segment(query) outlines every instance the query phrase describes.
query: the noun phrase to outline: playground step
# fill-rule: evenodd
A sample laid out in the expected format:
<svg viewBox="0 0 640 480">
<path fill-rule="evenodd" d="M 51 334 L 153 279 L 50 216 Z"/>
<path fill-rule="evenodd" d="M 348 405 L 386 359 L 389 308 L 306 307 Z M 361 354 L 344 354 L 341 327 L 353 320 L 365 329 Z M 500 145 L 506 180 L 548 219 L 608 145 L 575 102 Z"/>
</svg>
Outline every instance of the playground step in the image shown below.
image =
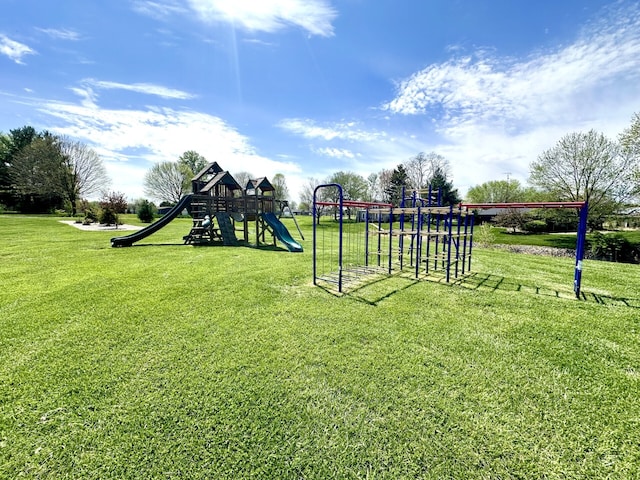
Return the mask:
<svg viewBox="0 0 640 480">
<path fill-rule="evenodd" d="M 230 219 L 230 215 L 226 212 L 218 212 L 215 216 L 217 221 L 221 237 L 222 235 L 223 244 L 229 246 L 234 246 L 238 245 L 238 241 L 236 236 L 234 227 Z"/>
</svg>

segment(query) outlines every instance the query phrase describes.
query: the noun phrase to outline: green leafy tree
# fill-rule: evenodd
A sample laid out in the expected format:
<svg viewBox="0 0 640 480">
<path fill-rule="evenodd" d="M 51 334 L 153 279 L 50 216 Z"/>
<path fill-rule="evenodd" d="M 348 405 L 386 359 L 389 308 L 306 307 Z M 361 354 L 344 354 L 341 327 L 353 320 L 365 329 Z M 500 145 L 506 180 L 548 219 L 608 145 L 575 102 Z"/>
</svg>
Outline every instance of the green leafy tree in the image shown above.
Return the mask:
<svg viewBox="0 0 640 480">
<path fill-rule="evenodd" d="M 184 182 L 187 175 L 185 167 L 177 162 L 167 161 L 155 164 L 146 174 L 144 181 L 144 191 L 147 196 L 160 201 L 166 201 L 174 204 L 178 203 L 188 189 Z"/>
<path fill-rule="evenodd" d="M 48 134 L 34 138 L 31 142 L 16 152 L 12 159 L 12 163 L 9 170 L 12 189 L 18 198 L 19 209 L 24 212 L 43 212 L 62 207 L 65 197 L 65 186 L 67 182 L 68 172 L 64 159 L 60 151 L 57 138 Z"/>
<path fill-rule="evenodd" d="M 183 153 L 178 160 L 178 164 L 183 175 L 183 192 L 188 192 L 191 187 L 191 181 L 194 176 L 206 167 L 208 163 L 205 157 L 201 155 L 198 152 L 190 150 Z"/>
<path fill-rule="evenodd" d="M 468 191 L 466 197 L 467 201 L 474 203 L 492 203 L 515 202 L 521 202 L 525 201 L 526 194 L 519 181 L 513 179 L 508 180 L 496 180 L 490 181 L 471 187 Z"/>
<path fill-rule="evenodd" d="M 343 192 L 343 200 L 362 200 L 366 197 L 368 188 L 367 181 L 360 175 L 353 172 L 348 172 L 340 171 L 333 174 L 328 178 L 326 183 L 336 183 L 341 185 Z M 332 190 L 334 198 L 332 198 L 332 201 L 336 202 L 340 199 L 337 198 L 338 194 L 337 190 Z M 351 218 L 352 208 L 346 208 L 348 218 Z"/>
<path fill-rule="evenodd" d="M 155 214 L 155 207 L 152 203 L 145 199 L 143 199 L 137 208 L 137 216 L 141 222 L 148 223 L 152 222 L 154 218 Z"/>
<path fill-rule="evenodd" d="M 530 166 L 530 183 L 560 201 L 589 201 L 589 222 L 592 227 L 600 227 L 606 216 L 611 214 L 632 196 L 634 192 L 633 174 L 637 169 L 637 160 L 631 155 L 624 154 L 618 144 L 592 129 L 586 133 L 572 133 L 565 136 L 552 148 L 544 152 Z"/>
<path fill-rule="evenodd" d="M 275 189 L 274 194 L 275 198 L 282 200 L 287 200 L 289 197 L 289 193 L 285 177 L 282 173 L 276 173 L 273 178 L 271 182 Z"/>
<path fill-rule="evenodd" d="M 197 152 L 192 150 L 190 150 L 183 153 L 179 158 L 178 163 L 187 167 L 192 177 L 194 176 L 206 167 L 208 163 L 205 157 L 201 155 Z"/>
<path fill-rule="evenodd" d="M 16 192 L 13 186 L 13 182 L 11 170 L 15 157 L 21 150 L 32 142 L 35 138 L 39 136 L 35 129 L 30 126 L 25 126 L 20 128 L 11 130 L 8 135 L 4 134 L 0 135 L 0 203 L 16 207 L 16 202 L 25 203 L 20 201 L 20 197 L 16 197 Z"/>
</svg>

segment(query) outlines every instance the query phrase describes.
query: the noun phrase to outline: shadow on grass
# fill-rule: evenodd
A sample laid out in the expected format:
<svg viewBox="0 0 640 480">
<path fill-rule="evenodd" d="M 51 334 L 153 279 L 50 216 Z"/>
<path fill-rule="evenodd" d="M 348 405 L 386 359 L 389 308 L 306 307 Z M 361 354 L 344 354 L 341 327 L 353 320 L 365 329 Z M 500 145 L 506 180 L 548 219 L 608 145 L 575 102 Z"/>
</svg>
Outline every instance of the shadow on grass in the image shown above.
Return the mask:
<svg viewBox="0 0 640 480">
<path fill-rule="evenodd" d="M 513 281 L 502 276 L 498 275 L 474 272 L 447 283 L 444 277 L 435 275 L 422 277 L 418 280 L 401 272 L 390 275 L 379 275 L 359 278 L 357 283 L 343 283 L 343 293 L 337 293 L 337 282 L 333 287 L 321 283 L 316 286 L 336 297 L 347 297 L 360 302 L 376 306 L 382 301 L 400 292 L 407 290 L 421 282 L 426 281 L 452 286 L 457 286 L 473 290 L 478 290 L 490 292 L 501 291 L 518 292 L 524 294 L 539 295 L 571 300 L 576 298 L 572 289 L 565 289 L 561 290 Z M 616 297 L 582 290 L 580 297 L 582 301 L 604 305 L 619 306 L 640 309 L 640 298 L 622 297 Z"/>
<path fill-rule="evenodd" d="M 574 290 L 557 290 L 545 287 L 517 282 L 510 280 L 498 275 L 474 272 L 458 279 L 453 283 L 469 289 L 478 290 L 519 292 L 569 299 L 575 298 Z M 595 303 L 603 305 L 613 305 L 634 308 L 640 308 L 640 298 L 633 298 L 617 297 L 589 292 L 587 291 L 582 291 L 580 296 L 581 300 Z"/>
<path fill-rule="evenodd" d="M 163 242 L 165 243 L 136 243 L 127 247 L 113 247 L 116 248 L 161 247 L 174 247 L 179 246 L 183 247 L 204 248 L 226 247 L 225 246 L 222 242 L 207 242 L 188 244 L 183 243 L 185 242 L 173 243 Z M 240 241 L 238 245 L 228 245 L 227 247 L 246 248 L 250 248 L 264 251 L 287 252 L 289 251 L 285 248 L 272 245 L 261 245 L 257 246 L 253 244 L 250 244 Z"/>
<path fill-rule="evenodd" d="M 358 278 L 357 281 L 345 281 L 343 284 L 343 293 L 337 292 L 337 281 L 328 283 L 318 283 L 317 286 L 329 294 L 338 297 L 347 297 L 352 299 L 369 305 L 376 306 L 382 301 L 400 292 L 408 289 L 419 283 L 420 280 L 408 277 L 401 272 L 389 275 L 384 274 L 364 275 Z M 332 283 L 335 286 L 328 286 Z"/>
</svg>

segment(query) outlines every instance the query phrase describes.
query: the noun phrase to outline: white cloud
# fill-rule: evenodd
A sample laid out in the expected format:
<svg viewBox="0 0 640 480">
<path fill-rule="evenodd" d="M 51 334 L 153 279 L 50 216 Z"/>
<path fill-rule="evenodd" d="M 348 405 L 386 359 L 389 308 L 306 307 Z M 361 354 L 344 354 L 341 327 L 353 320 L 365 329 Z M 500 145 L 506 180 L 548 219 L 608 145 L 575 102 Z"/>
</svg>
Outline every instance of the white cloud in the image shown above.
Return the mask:
<svg viewBox="0 0 640 480">
<path fill-rule="evenodd" d="M 201 21 L 208 23 L 227 23 L 251 32 L 262 32 L 273 33 L 290 26 L 296 26 L 310 33 L 308 34 L 328 37 L 334 34 L 332 22 L 336 18 L 337 13 L 327 0 L 208 0 L 177 0 L 151 1 L 139 0 L 134 3 L 134 9 L 140 13 L 159 19 L 165 19 L 175 14 L 185 14 L 188 9 L 196 14 Z"/>
<path fill-rule="evenodd" d="M 322 148 L 313 149 L 316 153 L 325 156 L 335 158 L 347 158 L 352 159 L 357 156 L 351 151 L 347 149 L 331 148 L 324 147 Z"/>
<path fill-rule="evenodd" d="M 568 133 L 594 128 L 614 138 L 629 122 L 632 114 L 640 103 L 640 8 L 637 4 L 617 2 L 612 8 L 601 11 L 597 20 L 585 27 L 575 41 L 551 51 L 538 51 L 524 58 L 504 58 L 484 49 L 461 57 L 457 50 L 451 52 L 457 56 L 448 61 L 431 65 L 399 83 L 396 97 L 383 105 L 383 109 L 392 113 L 430 121 L 435 131 L 441 138 L 434 141 L 432 147 L 452 162 L 454 179 L 464 192 L 467 187 L 492 179 L 503 178 L 508 171 L 516 178 L 526 182 L 530 162 Z"/>
<path fill-rule="evenodd" d="M 146 83 L 141 83 L 127 84 L 109 81 L 102 81 L 91 79 L 86 79 L 81 82 L 86 87 L 93 87 L 99 89 L 116 89 L 152 95 L 167 99 L 182 99 L 180 100 L 196 98 L 195 96 L 187 92 L 158 85 Z"/>
<path fill-rule="evenodd" d="M 170 17 L 177 14 L 185 14 L 189 11 L 176 1 L 159 1 L 135 0 L 133 3 L 134 10 L 141 14 L 160 20 L 165 20 Z"/>
<path fill-rule="evenodd" d="M 634 6 L 609 16 L 609 23 L 600 22 L 590 26 L 577 41 L 555 51 L 535 55 L 523 60 L 506 59 L 480 52 L 470 56 L 458 57 L 443 63 L 431 65 L 399 83 L 397 96 L 382 107 L 387 110 L 404 115 L 427 114 L 434 116 L 444 130 L 455 135 L 457 126 L 467 122 L 518 123 L 514 128 L 550 122 L 556 122 L 589 114 L 590 105 L 584 105 L 595 90 L 607 86 L 618 88 L 640 80 L 640 7 Z"/>
<path fill-rule="evenodd" d="M 55 39 L 58 39 L 74 41 L 80 40 L 80 35 L 79 33 L 69 29 L 60 29 L 48 28 L 46 29 L 42 28 L 36 29 Z"/>
<path fill-rule="evenodd" d="M 113 180 L 112 189 L 121 191 L 131 198 L 142 197 L 144 175 L 154 162 L 174 161 L 187 150 L 196 150 L 210 161 L 217 161 L 223 168 L 234 171 L 246 170 L 261 175 L 272 176 L 278 172 L 295 174 L 301 171 L 296 163 L 277 161 L 261 156 L 250 143 L 249 139 L 219 118 L 204 113 L 166 108 L 149 108 L 145 110 L 116 110 L 104 109 L 90 103 L 78 104 L 55 102 L 43 102 L 39 109 L 41 113 L 51 116 L 63 121 L 63 126 L 46 127 L 52 132 L 67 135 L 85 142 L 96 150 L 105 161 L 106 167 Z"/>
<path fill-rule="evenodd" d="M 0 34 L 0 54 L 5 55 L 18 64 L 24 64 L 22 58 L 26 55 L 32 55 L 38 53 L 28 46 L 19 42 L 13 40 L 6 36 L 7 35 Z"/>
<path fill-rule="evenodd" d="M 318 138 L 328 141 L 336 139 L 354 141 L 365 142 L 386 137 L 386 133 L 382 132 L 364 130 L 359 128 L 357 122 L 337 122 L 321 126 L 317 125 L 316 122 L 310 119 L 285 119 L 278 123 L 279 127 L 300 136 L 311 139 Z"/>
</svg>

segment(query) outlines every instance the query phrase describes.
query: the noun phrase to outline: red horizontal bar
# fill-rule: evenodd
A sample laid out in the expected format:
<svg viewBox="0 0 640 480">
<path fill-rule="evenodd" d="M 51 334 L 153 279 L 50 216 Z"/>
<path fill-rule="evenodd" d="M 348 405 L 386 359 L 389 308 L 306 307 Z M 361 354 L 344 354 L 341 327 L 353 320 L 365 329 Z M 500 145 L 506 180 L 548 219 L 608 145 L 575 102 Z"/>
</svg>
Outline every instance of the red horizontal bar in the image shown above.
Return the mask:
<svg viewBox="0 0 640 480">
<path fill-rule="evenodd" d="M 377 203 L 367 202 L 351 201 L 345 200 L 342 205 L 345 207 L 361 207 L 365 208 L 372 207 L 392 207 L 392 204 L 388 203 Z M 316 205 L 323 206 L 333 206 L 338 207 L 341 205 L 337 202 L 316 202 Z"/>
<path fill-rule="evenodd" d="M 586 202 L 522 202 L 518 203 L 461 203 L 460 206 L 472 209 L 506 208 L 581 208 L 585 206 Z"/>
</svg>

